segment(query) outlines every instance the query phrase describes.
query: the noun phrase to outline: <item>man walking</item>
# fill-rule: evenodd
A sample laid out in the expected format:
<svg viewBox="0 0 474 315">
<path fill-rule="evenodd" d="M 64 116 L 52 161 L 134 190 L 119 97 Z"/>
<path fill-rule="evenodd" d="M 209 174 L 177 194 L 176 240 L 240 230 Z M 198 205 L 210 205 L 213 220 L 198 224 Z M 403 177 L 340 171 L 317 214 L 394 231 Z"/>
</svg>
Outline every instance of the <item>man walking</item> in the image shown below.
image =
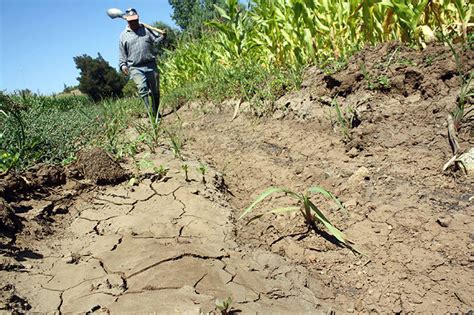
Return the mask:
<svg viewBox="0 0 474 315">
<path fill-rule="evenodd" d="M 120 34 L 120 49 L 119 66 L 122 72 L 126 75 L 130 75 L 132 79 L 137 85 L 139 95 L 143 100 L 149 114 L 155 122 L 159 122 L 159 102 L 160 98 L 159 85 L 159 76 L 156 61 L 156 53 L 153 45 L 159 43 L 167 36 L 164 31 L 159 35 L 139 23 L 139 17 L 136 9 L 130 8 L 126 12 L 124 16 L 128 23 L 127 28 Z"/>
</svg>

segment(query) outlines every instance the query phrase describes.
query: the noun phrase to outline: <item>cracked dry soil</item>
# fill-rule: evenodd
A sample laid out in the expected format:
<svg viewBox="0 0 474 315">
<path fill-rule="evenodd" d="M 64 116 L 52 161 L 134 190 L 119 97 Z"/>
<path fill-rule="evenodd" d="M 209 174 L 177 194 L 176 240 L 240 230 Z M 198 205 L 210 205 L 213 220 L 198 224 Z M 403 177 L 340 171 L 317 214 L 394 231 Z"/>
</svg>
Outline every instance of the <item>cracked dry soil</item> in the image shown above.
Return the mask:
<svg viewBox="0 0 474 315">
<path fill-rule="evenodd" d="M 16 252 L 16 264 L 11 265 L 12 258 L 5 255 L 2 262 L 5 267 L 9 261 L 12 268 L 0 270 L 1 279 L 12 285 L 3 289 L 6 304 L 18 311 L 74 313 L 99 311 L 122 312 L 194 313 L 214 311 L 216 298 L 223 299 L 232 296 L 235 309 L 252 312 L 289 311 L 287 301 L 292 301 L 297 309 L 303 312 L 321 309 L 322 305 L 307 285 L 307 270 L 300 266 L 293 266 L 284 258 L 265 250 L 243 251 L 234 240 L 231 210 L 223 194 L 214 183 L 222 183 L 221 175 L 211 170 L 206 174 L 208 184 L 203 184 L 197 173 L 187 181 L 180 170 L 181 162 L 166 151 L 155 156 L 154 164 L 166 164 L 171 169 L 166 177 L 156 181 L 145 179 L 138 186 L 130 187 L 126 184 L 98 189 L 81 194 L 70 206 L 67 214 L 60 219 L 67 223 L 53 235 L 42 240 L 32 241 L 31 235 L 21 234 L 16 237 L 16 246 L 23 246 L 36 255 L 22 255 Z M 25 302 L 18 305 L 13 302 L 20 296 Z M 187 161 L 191 167 L 198 167 L 198 162 Z M 41 211 L 32 208 L 31 213 Z"/>
<path fill-rule="evenodd" d="M 132 189 L 125 184 L 97 188 L 70 179 L 42 197 L 3 203 L 21 218 L 21 223 L 6 215 L 11 230 L 25 225 L 2 250 L 0 277 L 5 284 L 0 291 L 1 306 L 10 310 L 48 312 L 110 312 L 205 313 L 215 311 L 214 300 L 232 296 L 234 309 L 244 313 L 281 314 L 353 313 L 468 313 L 474 306 L 473 276 L 474 250 L 473 222 L 474 178 L 458 172 L 441 173 L 441 167 L 452 156 L 446 134 L 446 114 L 455 104 L 460 89 L 454 60 L 446 48 L 434 45 L 420 53 L 395 44 L 386 44 L 357 53 L 346 68 L 329 76 L 314 68 L 308 69 L 301 90 L 286 94 L 276 101 L 273 117 L 256 118 L 247 114 L 245 103 L 239 116 L 233 121 L 231 106 L 217 107 L 210 104 L 191 104 L 179 110 L 182 129 L 187 141 L 183 153 L 190 170 L 195 170 L 202 161 L 210 165 L 204 185 L 198 171 L 190 171 L 190 181 L 186 181 L 181 169 L 182 162 L 165 149 L 152 157 L 155 165 L 165 164 L 170 170 L 166 177 L 159 180 L 145 179 Z M 323 186 L 338 196 L 347 207 L 348 216 L 336 211 L 323 199 L 314 199 L 334 224 L 348 235 L 366 255 L 356 255 L 351 250 L 337 246 L 324 230 L 308 233 L 300 217 L 292 215 L 269 216 L 262 220 L 234 220 L 260 192 L 270 186 L 283 186 L 300 191 L 315 185 Z M 359 123 L 352 131 L 352 140 L 344 139 L 335 125 L 334 109 L 329 105 L 335 96 L 343 110 L 350 106 L 357 112 Z M 362 61 L 373 78 L 385 74 L 392 84 L 389 88 L 370 90 L 358 66 Z M 472 122 L 463 126 L 459 135 L 461 147 L 474 147 Z M 259 207 L 257 212 L 287 203 L 286 197 L 276 197 Z M 472 71 L 474 59 L 470 50 L 461 55 L 466 70 Z"/>
</svg>

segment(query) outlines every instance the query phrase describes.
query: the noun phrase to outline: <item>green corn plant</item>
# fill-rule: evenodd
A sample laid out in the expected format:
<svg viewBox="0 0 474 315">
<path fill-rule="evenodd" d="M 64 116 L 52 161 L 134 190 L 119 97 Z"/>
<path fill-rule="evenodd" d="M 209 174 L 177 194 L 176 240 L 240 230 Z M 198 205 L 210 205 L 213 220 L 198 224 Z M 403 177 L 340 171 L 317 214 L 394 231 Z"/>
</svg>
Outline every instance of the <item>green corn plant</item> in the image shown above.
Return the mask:
<svg viewBox="0 0 474 315">
<path fill-rule="evenodd" d="M 428 4 L 429 0 L 423 0 L 416 2 L 401 0 L 382 0 L 381 5 L 389 8 L 394 15 L 394 23 L 397 23 L 396 27 L 394 27 L 394 31 L 399 38 L 404 42 L 408 42 L 419 37 L 419 23 Z M 387 24 L 384 26 L 387 27 Z"/>
<path fill-rule="evenodd" d="M 323 213 L 310 199 L 310 194 L 318 193 L 331 200 L 337 205 L 340 210 L 346 212 L 345 208 L 337 198 L 328 191 L 320 187 L 317 186 L 311 187 L 304 193 L 300 193 L 294 192 L 286 188 L 270 188 L 260 194 L 250 206 L 244 210 L 239 219 L 241 219 L 251 212 L 255 207 L 257 205 L 270 195 L 277 193 L 283 193 L 296 200 L 298 205 L 269 210 L 268 213 L 277 213 L 300 212 L 308 226 L 312 228 L 316 228 L 316 222 L 322 223 L 335 238 L 342 244 L 349 246 L 352 242 L 339 230 L 331 223 Z"/>
<path fill-rule="evenodd" d="M 472 11 L 473 7 L 471 2 L 470 4 L 469 1 L 457 0 L 453 0 L 455 6 L 458 14 L 459 15 L 461 30 L 460 32 L 465 42 L 467 41 L 467 32 L 469 24 L 472 28 L 473 24 L 474 23 L 468 23 L 471 21 Z"/>
<path fill-rule="evenodd" d="M 225 0 L 225 6 L 216 8 L 220 15 L 220 19 L 209 23 L 215 32 L 206 34 L 199 40 L 179 41 L 175 50 L 166 52 L 164 60 L 159 66 L 162 73 L 162 86 L 165 94 L 190 82 L 202 82 L 207 78 L 215 75 L 216 69 L 225 70 L 237 67 L 244 62 L 250 63 L 263 67 L 273 67 L 291 69 L 300 68 L 310 64 L 319 64 L 323 66 L 345 58 L 368 44 L 376 44 L 383 41 L 396 40 L 423 46 L 425 41 L 431 38 L 439 31 L 456 36 L 468 37 L 467 30 L 470 25 L 472 6 L 465 0 L 412 0 L 378 0 L 374 1 L 348 0 L 251 0 L 247 11 L 239 9 L 238 0 Z"/>
<path fill-rule="evenodd" d="M 248 19 L 247 11 L 241 9 L 237 0 L 226 0 L 226 10 L 216 5 L 214 5 L 216 9 L 219 13 L 223 21 L 213 20 L 206 24 L 218 30 L 218 38 L 217 43 L 224 49 L 214 51 L 212 52 L 222 60 L 230 61 L 230 60 L 241 57 L 247 53 L 251 48 L 248 41 L 249 33 Z"/>
</svg>

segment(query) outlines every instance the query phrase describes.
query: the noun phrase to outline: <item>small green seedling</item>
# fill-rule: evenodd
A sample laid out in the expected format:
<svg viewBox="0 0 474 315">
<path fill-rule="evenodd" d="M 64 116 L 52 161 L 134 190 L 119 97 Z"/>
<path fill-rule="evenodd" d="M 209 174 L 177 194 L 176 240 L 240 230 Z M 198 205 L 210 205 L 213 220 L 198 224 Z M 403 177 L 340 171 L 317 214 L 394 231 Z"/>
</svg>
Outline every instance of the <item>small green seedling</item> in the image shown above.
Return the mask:
<svg viewBox="0 0 474 315">
<path fill-rule="evenodd" d="M 206 184 L 205 175 L 207 171 L 207 167 L 203 164 L 200 164 L 199 167 L 197 167 L 198 172 L 200 172 L 202 176 L 202 183 L 205 184 Z"/>
<path fill-rule="evenodd" d="M 230 314 L 231 309 L 232 299 L 233 298 L 229 297 L 228 298 L 224 300 L 219 300 L 218 298 L 215 302 L 216 308 L 222 315 L 224 315 Z"/>
<path fill-rule="evenodd" d="M 128 185 L 131 186 L 138 185 L 141 177 L 140 171 L 145 169 L 150 168 L 153 166 L 152 161 L 146 158 L 136 159 L 134 156 L 134 167 L 135 165 L 134 173 L 131 179 L 129 180 Z"/>
<path fill-rule="evenodd" d="M 133 177 L 128 181 L 128 184 L 130 187 L 134 186 L 138 184 L 138 180 L 137 177 Z"/>
<path fill-rule="evenodd" d="M 189 182 L 190 181 L 188 177 L 188 172 L 189 166 L 186 164 L 182 164 L 181 167 L 185 174 L 185 178 L 186 182 Z"/>
<path fill-rule="evenodd" d="M 276 214 L 281 213 L 295 212 L 299 211 L 302 215 L 307 225 L 312 228 L 316 229 L 316 222 L 321 222 L 340 243 L 349 247 L 357 252 L 360 252 L 349 245 L 353 242 L 347 238 L 344 234 L 333 225 L 316 205 L 309 198 L 310 194 L 318 193 L 332 200 L 337 205 L 339 209 L 346 213 L 344 206 L 341 203 L 333 194 L 321 187 L 316 186 L 308 188 L 307 192 L 303 193 L 297 193 L 285 188 L 269 188 L 257 197 L 255 201 L 246 209 L 244 211 L 238 219 L 241 219 L 253 210 L 253 208 L 267 197 L 275 193 L 284 193 L 297 201 L 297 205 L 293 206 L 274 209 L 267 212 Z"/>
</svg>

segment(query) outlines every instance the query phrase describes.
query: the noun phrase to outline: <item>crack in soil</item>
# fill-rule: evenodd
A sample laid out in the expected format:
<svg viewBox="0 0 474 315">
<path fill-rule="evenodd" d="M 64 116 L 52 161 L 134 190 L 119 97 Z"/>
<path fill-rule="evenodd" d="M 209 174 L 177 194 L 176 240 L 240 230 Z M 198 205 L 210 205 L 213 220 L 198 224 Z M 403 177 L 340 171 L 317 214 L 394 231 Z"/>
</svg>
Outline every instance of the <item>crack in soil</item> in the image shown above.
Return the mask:
<svg viewBox="0 0 474 315">
<path fill-rule="evenodd" d="M 157 191 L 153 186 L 154 185 L 152 184 L 156 182 L 154 182 L 150 183 L 149 185 L 150 189 L 154 192 L 154 194 L 158 196 L 163 196 L 161 197 L 166 196 L 173 195 L 175 197 L 174 195 L 176 191 L 177 191 L 183 187 L 181 186 L 177 187 L 174 191 L 171 192 L 166 194 L 162 194 Z M 156 183 L 159 182 L 161 181 L 157 181 Z"/>
<path fill-rule="evenodd" d="M 172 261 L 176 261 L 182 259 L 186 257 L 190 257 L 195 258 L 206 260 L 221 260 L 225 258 L 229 257 L 229 255 L 224 255 L 212 257 L 211 256 L 207 256 L 191 253 L 185 253 L 172 257 L 164 259 L 151 265 L 141 269 L 131 274 L 126 278 L 129 279 L 146 271 L 153 268 L 158 266 L 166 262 Z"/>
<path fill-rule="evenodd" d="M 196 288 L 199 283 L 208 275 L 207 271 L 200 279 L 196 281 L 196 282 L 193 286 L 194 289 L 197 294 L 200 294 L 197 290 Z"/>
<path fill-rule="evenodd" d="M 176 192 L 182 187 L 180 186 L 174 191 L 172 193 L 174 200 L 180 203 L 182 207 L 181 210 L 182 211 L 177 217 L 172 220 L 175 225 L 177 222 L 177 221 L 181 220 L 183 216 L 186 212 L 186 204 L 179 199 L 176 195 Z"/>
<path fill-rule="evenodd" d="M 94 202 L 94 204 L 98 205 L 102 205 L 111 204 L 118 206 L 135 206 L 138 201 L 139 200 L 128 198 L 124 198 L 124 199 L 132 201 L 131 203 L 120 203 L 110 200 L 101 199 L 100 197 L 96 197 L 96 200 L 104 202 L 105 203 L 98 203 Z M 146 201 L 145 199 L 144 201 Z"/>
<path fill-rule="evenodd" d="M 118 240 L 116 244 L 114 244 L 114 245 L 110 251 L 112 251 L 116 250 L 118 246 L 122 243 L 123 237 L 121 234 L 120 237 Z"/>
</svg>

